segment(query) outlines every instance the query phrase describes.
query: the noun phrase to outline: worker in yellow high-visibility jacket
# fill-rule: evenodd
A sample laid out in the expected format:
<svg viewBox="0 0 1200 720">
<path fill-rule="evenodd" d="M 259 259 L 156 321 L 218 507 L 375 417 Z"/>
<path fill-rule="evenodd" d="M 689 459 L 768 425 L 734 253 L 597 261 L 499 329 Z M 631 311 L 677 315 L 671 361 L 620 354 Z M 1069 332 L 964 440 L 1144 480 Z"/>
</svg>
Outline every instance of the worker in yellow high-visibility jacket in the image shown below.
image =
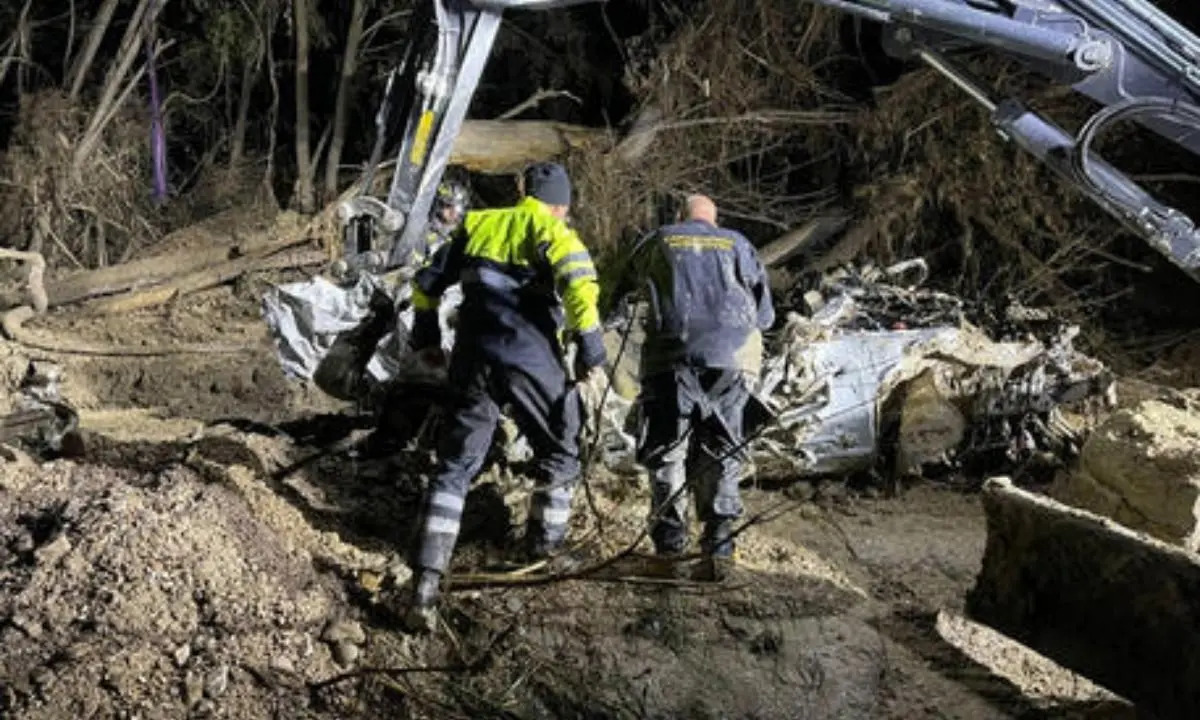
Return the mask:
<svg viewBox="0 0 1200 720">
<path fill-rule="evenodd" d="M 572 199 L 569 177 L 561 165 L 546 163 L 533 166 L 524 174 L 524 197 L 515 207 L 470 211 L 451 238 L 413 278 L 413 347 L 417 352 L 440 353 L 440 333 L 437 315 L 439 297 L 449 286 L 461 281 L 463 294 L 448 371 L 450 384 L 460 397 L 449 411 L 438 442 L 438 464 L 424 500 L 419 546 L 414 557 L 413 605 L 408 615 L 413 629 L 427 629 L 459 532 L 464 500 L 470 484 L 483 465 L 502 406 L 510 403 L 517 426 L 529 441 L 535 456 L 535 488 L 525 536 L 530 559 L 546 558 L 560 549 L 566 534 L 573 492 L 581 471 L 579 447 L 584 408 L 578 387 L 567 374 L 564 342 L 576 342 L 575 379 L 595 386 L 607 360 L 597 302 L 600 289 L 590 253 L 565 220 Z"/>
</svg>

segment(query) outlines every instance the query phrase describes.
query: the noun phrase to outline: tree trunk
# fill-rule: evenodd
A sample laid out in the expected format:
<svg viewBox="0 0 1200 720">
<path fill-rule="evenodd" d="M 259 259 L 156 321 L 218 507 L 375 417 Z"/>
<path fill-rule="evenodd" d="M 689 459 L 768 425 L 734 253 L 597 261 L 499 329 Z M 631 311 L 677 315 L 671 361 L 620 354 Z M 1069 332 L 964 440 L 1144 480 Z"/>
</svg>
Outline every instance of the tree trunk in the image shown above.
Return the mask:
<svg viewBox="0 0 1200 720">
<path fill-rule="evenodd" d="M 332 134 L 329 150 L 326 160 L 324 187 L 324 197 L 328 200 L 335 198 L 339 190 L 339 173 L 340 159 L 345 137 L 347 111 L 357 65 L 359 48 L 362 37 L 366 4 L 364 0 L 353 0 L 350 25 L 341 70 L 341 75 L 336 102 Z"/>
<path fill-rule="evenodd" d="M 84 45 L 80 53 L 71 64 L 67 77 L 69 85 L 69 96 L 71 100 L 77 99 L 99 48 L 106 33 L 119 0 L 106 0 L 96 13 Z"/>
<path fill-rule="evenodd" d="M 309 7 L 308 0 L 293 0 L 293 30 L 296 41 L 295 99 L 296 105 L 296 153 L 297 169 L 296 198 L 299 211 L 304 214 L 312 213 L 315 205 L 313 167 L 310 144 L 309 104 L 308 99 L 309 27 Z"/>
<path fill-rule="evenodd" d="M 602 142 L 608 138 L 607 130 L 549 121 L 487 120 L 466 120 L 452 146 L 450 162 L 474 172 L 500 174 L 520 172 L 527 164 L 562 156 L 570 150 L 595 142 Z"/>
<path fill-rule="evenodd" d="M 106 77 L 100 100 L 94 110 L 83 138 L 76 147 L 73 159 L 73 170 L 78 174 L 97 144 L 109 119 L 115 114 L 115 110 L 123 100 L 122 86 L 139 54 L 143 16 L 147 10 L 150 0 L 139 0 L 122 40 L 116 59 L 110 67 Z"/>
<path fill-rule="evenodd" d="M 279 87 L 276 73 L 277 67 L 275 56 L 271 42 L 279 16 L 275 7 L 269 6 L 267 22 L 262 34 L 262 41 L 265 52 L 272 98 L 268 116 L 268 147 L 263 182 L 264 199 L 273 207 L 278 207 L 278 201 L 274 189 L 275 156 L 277 148 L 277 127 L 280 99 Z"/>
<path fill-rule="evenodd" d="M 231 139 L 230 151 L 228 164 L 230 169 L 234 169 L 240 164 L 244 154 L 249 112 L 253 95 L 253 89 L 258 80 L 264 58 L 264 50 L 262 40 L 257 43 L 253 60 L 246 63 L 243 68 L 242 79 L 236 117 Z"/>
</svg>

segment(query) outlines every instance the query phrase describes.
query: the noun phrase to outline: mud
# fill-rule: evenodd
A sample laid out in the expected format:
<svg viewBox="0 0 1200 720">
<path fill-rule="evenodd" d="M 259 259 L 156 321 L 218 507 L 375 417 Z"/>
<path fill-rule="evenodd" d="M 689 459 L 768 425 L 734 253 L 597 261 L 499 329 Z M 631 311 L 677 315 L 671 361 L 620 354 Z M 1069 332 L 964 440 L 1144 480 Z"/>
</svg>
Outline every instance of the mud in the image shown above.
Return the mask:
<svg viewBox="0 0 1200 720">
<path fill-rule="evenodd" d="M 745 489 L 748 512 L 774 516 L 744 535 L 738 567 L 721 583 L 669 578 L 637 555 L 590 580 L 494 588 L 470 580 L 508 552 L 524 518 L 528 485 L 514 467 L 494 464 L 473 488 L 441 626 L 429 639 L 407 636 L 397 622 L 408 572 L 403 560 L 430 460 L 426 452 L 381 459 L 345 451 L 311 459 L 330 443 L 364 433 L 335 412 L 345 407 L 283 380 L 265 343 L 253 299 L 255 279 L 244 288 L 210 293 L 177 308 L 100 321 L 58 316 L 42 321 L 42 329 L 92 338 L 192 342 L 239 339 L 254 348 L 244 356 L 120 359 L 56 357 L 68 372 L 63 394 L 81 406 L 86 458 L 45 464 L 19 458 L 0 467 L 0 716 L 18 718 L 103 717 L 399 717 L 1117 718 L 1136 717 L 1122 701 L 1011 641 L 961 619 L 963 599 L 979 568 L 986 532 L 977 496 L 927 482 L 894 499 L 859 497 L 840 484 Z M 587 559 L 599 560 L 625 548 L 641 530 L 648 494 L 643 479 L 599 476 L 577 497 L 573 535 Z M 29 354 L 11 345 L 0 347 L 6 378 L 19 370 Z"/>
</svg>

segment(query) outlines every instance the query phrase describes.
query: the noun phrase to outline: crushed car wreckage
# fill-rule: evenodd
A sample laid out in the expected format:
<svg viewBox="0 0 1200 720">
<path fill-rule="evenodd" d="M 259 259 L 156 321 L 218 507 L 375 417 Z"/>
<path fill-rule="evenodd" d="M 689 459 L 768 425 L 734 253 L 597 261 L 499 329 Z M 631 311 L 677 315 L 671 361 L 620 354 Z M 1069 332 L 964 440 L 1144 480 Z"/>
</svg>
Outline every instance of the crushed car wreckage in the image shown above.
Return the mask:
<svg viewBox="0 0 1200 720">
<path fill-rule="evenodd" d="M 969 312 L 960 299 L 921 286 L 927 274 L 924 262 L 917 258 L 886 268 L 844 268 L 823 276 L 810 289 L 798 289 L 777 303 L 788 310 L 782 327 L 766 336 L 763 367 L 756 386 L 755 418 L 748 418 L 749 451 L 759 471 L 798 477 L 829 476 L 884 469 L 894 477 L 918 473 L 932 465 L 966 464 L 974 458 L 1015 466 L 1042 459 L 1060 463 L 1076 456 L 1091 412 L 1114 404 L 1115 378 L 1102 363 L 1077 351 L 1072 344 L 1079 328 L 1056 322 L 1047 314 L 1012 304 L 998 317 Z M 264 313 L 277 343 L 280 362 L 290 376 L 311 380 L 325 391 L 343 399 L 380 398 L 389 386 L 438 383 L 441 370 L 427 367 L 405 350 L 411 318 L 405 285 L 363 276 L 351 283 L 336 284 L 322 278 L 277 287 L 264 299 Z M 605 397 L 600 447 L 603 462 L 614 471 L 633 471 L 639 305 L 627 303 L 607 324 L 613 385 Z M 350 352 L 356 332 L 385 316 L 397 320 L 383 339 Z M 441 305 L 445 349 L 453 347 L 453 315 L 459 295 Z M 528 450 L 520 441 L 507 448 L 508 459 L 519 460 Z M 985 322 L 996 339 L 980 328 Z M 390 395 L 403 403 L 404 392 Z"/>
</svg>

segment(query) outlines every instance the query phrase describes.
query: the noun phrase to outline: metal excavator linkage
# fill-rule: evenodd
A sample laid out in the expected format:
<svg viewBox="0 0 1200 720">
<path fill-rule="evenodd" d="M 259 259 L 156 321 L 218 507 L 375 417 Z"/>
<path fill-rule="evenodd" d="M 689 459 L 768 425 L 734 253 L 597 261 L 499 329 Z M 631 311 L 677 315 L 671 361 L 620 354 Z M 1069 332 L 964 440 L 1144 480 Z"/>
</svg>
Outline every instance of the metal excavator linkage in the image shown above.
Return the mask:
<svg viewBox="0 0 1200 720">
<path fill-rule="evenodd" d="M 423 238 L 435 193 L 491 50 L 505 10 L 551 10 L 605 0 L 421 0 L 412 21 L 412 37 L 402 61 L 388 79 L 376 119 L 377 137 L 358 196 L 343 202 L 338 210 L 344 236 L 337 274 L 352 271 L 377 272 L 385 268 L 399 267 Z M 386 202 L 371 196 L 370 191 L 386 143 L 398 134 L 400 145 Z"/>
<path fill-rule="evenodd" d="M 1189 216 L 1156 200 L 1124 174 L 1097 157 L 1090 147 L 1101 132 L 1121 120 L 1134 120 L 1196 154 L 1200 154 L 1200 38 L 1145 0 L 846 0 L 807 0 L 851 14 L 858 20 L 881 25 L 883 50 L 895 59 L 919 59 L 960 87 L 988 111 L 999 133 L 1045 163 L 1190 275 L 1200 281 L 1200 235 Z M 1086 122 L 1075 137 L 1013 99 L 998 100 L 948 58 L 953 52 L 974 47 L 987 47 L 1021 58 L 1028 67 L 1105 105 Z"/>
<path fill-rule="evenodd" d="M 1196 279 L 1200 281 L 1200 235 L 1190 217 L 1162 203 L 1091 150 L 1094 140 L 1103 130 L 1122 120 L 1135 120 L 1193 153 L 1200 154 L 1200 39 L 1145 0 L 805 0 L 849 13 L 857 20 L 882 26 L 883 50 L 896 59 L 923 61 L 968 93 L 989 113 L 999 133 L 1041 160 Z M 431 0 L 418 3 L 412 42 L 388 82 L 376 119 L 377 138 L 359 195 L 342 204 L 343 245 L 337 273 L 356 268 L 370 272 L 398 266 L 422 238 L 434 196 L 506 10 L 550 10 L 602 0 Z M 998 100 L 950 59 L 959 51 L 985 46 L 1018 57 L 1033 69 L 1105 105 L 1073 136 L 1014 99 Z M 388 138 L 399 136 L 400 146 L 386 201 L 371 196 L 370 188 Z"/>
</svg>

